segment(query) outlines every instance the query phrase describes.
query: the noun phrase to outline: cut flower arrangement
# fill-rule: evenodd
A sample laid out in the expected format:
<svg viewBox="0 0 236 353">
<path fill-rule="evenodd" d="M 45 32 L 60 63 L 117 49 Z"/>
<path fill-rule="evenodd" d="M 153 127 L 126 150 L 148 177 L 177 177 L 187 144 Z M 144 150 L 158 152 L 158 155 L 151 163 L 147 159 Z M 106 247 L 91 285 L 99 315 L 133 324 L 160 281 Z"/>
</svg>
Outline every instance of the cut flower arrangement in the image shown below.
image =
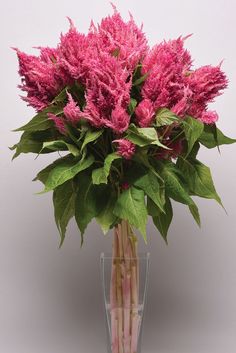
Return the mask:
<svg viewBox="0 0 236 353">
<path fill-rule="evenodd" d="M 186 37 L 165 41 L 150 48 L 142 28 L 136 25 L 131 15 L 129 21 L 125 22 L 114 6 L 114 15 L 106 17 L 97 27 L 92 21 L 88 34 L 79 33 L 70 19 L 69 32 L 62 34 L 57 48 L 39 47 L 39 56 L 29 55 L 15 48 L 19 60 L 20 88 L 25 93 L 23 99 L 38 112 L 27 124 L 15 131 L 23 131 L 20 141 L 11 148 L 15 151 L 14 158 L 23 153 L 46 154 L 64 151 L 63 155 L 37 174 L 35 179 L 45 184 L 42 193 L 52 191 L 56 222 L 62 246 L 68 223 L 74 216 L 80 231 L 82 245 L 85 230 L 89 222 L 95 218 L 105 233 L 114 228 L 110 294 L 111 336 L 110 348 L 112 353 L 137 353 L 141 319 L 137 308 L 139 300 L 139 265 L 137 249 L 137 240 L 133 228 L 139 230 L 146 242 L 146 223 L 149 216 L 166 242 L 168 229 L 172 220 L 172 200 L 185 204 L 199 226 L 200 218 L 197 206 L 192 196 L 214 199 L 221 205 L 221 200 L 215 189 L 209 168 L 197 159 L 199 147 L 213 148 L 236 141 L 224 135 L 216 126 L 218 118 L 217 112 L 210 110 L 208 105 L 227 88 L 228 81 L 220 65 L 194 68 L 190 54 L 185 48 Z"/>
</svg>

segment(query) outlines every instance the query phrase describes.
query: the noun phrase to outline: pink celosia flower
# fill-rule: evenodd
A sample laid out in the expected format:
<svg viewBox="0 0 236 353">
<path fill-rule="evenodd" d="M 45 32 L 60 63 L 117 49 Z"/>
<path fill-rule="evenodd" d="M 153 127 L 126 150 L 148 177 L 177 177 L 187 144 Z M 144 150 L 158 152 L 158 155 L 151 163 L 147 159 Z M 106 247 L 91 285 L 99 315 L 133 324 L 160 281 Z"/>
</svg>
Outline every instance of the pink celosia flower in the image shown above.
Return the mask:
<svg viewBox="0 0 236 353">
<path fill-rule="evenodd" d="M 112 141 L 118 143 L 118 148 L 117 152 L 124 158 L 128 160 L 131 159 L 135 152 L 135 145 L 133 143 L 126 139 L 119 139 Z"/>
<path fill-rule="evenodd" d="M 73 23 L 69 18 L 70 23 L 70 27 L 69 31 L 65 34 L 61 36 L 60 43 L 58 46 L 58 51 L 60 54 L 60 64 L 67 73 L 72 79 L 80 79 L 81 83 L 85 83 L 87 70 L 86 63 L 87 58 L 91 57 L 91 43 L 89 43 L 88 36 L 78 32 Z"/>
<path fill-rule="evenodd" d="M 207 124 L 213 124 L 217 121 L 219 117 L 218 114 L 214 111 L 204 111 L 201 115 L 199 119 L 204 123 Z"/>
<path fill-rule="evenodd" d="M 197 102 L 202 103 L 203 105 L 214 100 L 214 98 L 222 94 L 223 89 L 227 88 L 228 82 L 226 76 L 222 71 L 219 65 L 215 67 L 208 65 L 209 66 L 204 66 L 192 72 L 187 76 L 187 80 L 188 84 L 194 95 L 194 101 Z"/>
<path fill-rule="evenodd" d="M 185 77 L 184 73 L 190 69 L 192 61 L 190 55 L 187 50 L 184 49 L 184 42 L 185 38 L 180 38 L 156 45 L 147 55 L 143 61 L 142 72 L 144 74 L 149 73 L 142 89 L 142 96 L 147 99 L 150 99 L 154 104 L 155 109 L 162 107 L 172 108 L 183 98 Z"/>
<path fill-rule="evenodd" d="M 208 103 L 213 101 L 215 97 L 216 97 L 222 94 L 222 90 L 226 88 L 228 84 L 227 76 L 221 71 L 220 65 L 215 67 L 208 65 L 209 66 L 204 66 L 192 72 L 187 76 L 186 80 L 190 90 L 192 91 L 192 95 L 191 104 L 188 111 L 188 114 L 201 119 L 202 114 L 206 111 L 207 105 Z"/>
<path fill-rule="evenodd" d="M 65 124 L 62 118 L 55 115 L 51 113 L 46 114 L 48 115 L 49 120 L 52 120 L 55 124 L 57 130 L 62 134 L 66 134 L 66 129 Z"/>
<path fill-rule="evenodd" d="M 128 105 L 130 100 L 130 93 L 131 81 L 128 72 L 122 68 L 120 63 L 113 57 L 107 54 L 101 53 L 99 57 L 95 59 L 88 60 L 87 64 L 89 68 L 89 76 L 86 81 L 86 105 L 83 114 L 84 118 L 88 120 L 93 125 L 97 127 L 111 127 L 116 133 L 121 133 L 127 129 L 130 118 L 126 111 Z"/>
<path fill-rule="evenodd" d="M 192 95 L 192 91 L 187 87 L 183 88 L 183 97 L 172 107 L 171 108 L 172 112 L 176 114 L 176 115 L 180 117 L 184 117 L 186 114 L 189 108 L 191 100 Z"/>
<path fill-rule="evenodd" d="M 112 111 L 111 116 L 111 120 L 105 122 L 106 126 L 112 128 L 114 132 L 118 133 L 118 134 L 122 133 L 127 130 L 129 125 L 130 117 L 126 111 L 125 109 L 118 105 Z"/>
<path fill-rule="evenodd" d="M 80 120 L 81 116 L 81 111 L 79 107 L 75 101 L 73 99 L 72 95 L 68 93 L 68 100 L 69 100 L 67 104 L 64 108 L 63 111 L 65 116 L 68 121 L 74 125 Z"/>
<path fill-rule="evenodd" d="M 135 114 L 137 119 L 138 125 L 142 127 L 146 127 L 150 126 L 153 120 L 154 114 L 155 114 L 155 110 L 152 102 L 148 99 L 145 99 L 141 101 L 135 110 Z"/>
<path fill-rule="evenodd" d="M 133 71 L 139 62 L 141 62 L 146 54 L 148 48 L 147 41 L 143 32 L 142 31 L 142 27 L 139 29 L 135 23 L 133 18 L 130 14 L 130 20 L 125 23 L 113 4 L 114 14 L 103 19 L 97 30 L 93 23 L 90 30 L 91 33 L 95 34 L 96 38 L 97 45 L 99 46 L 100 50 L 116 56 L 118 60 L 122 63 L 122 67 L 126 68 L 130 71 Z"/>
<path fill-rule="evenodd" d="M 53 99 L 67 83 L 67 79 L 57 64 L 58 58 L 58 53 L 56 49 L 46 48 L 40 48 L 40 56 L 28 55 L 24 53 L 17 49 L 16 50 L 19 62 L 19 73 L 22 78 L 22 84 L 18 86 L 22 89 L 21 90 L 27 93 L 27 97 L 22 97 L 27 103 L 33 107 L 38 111 L 44 109 Z"/>
</svg>

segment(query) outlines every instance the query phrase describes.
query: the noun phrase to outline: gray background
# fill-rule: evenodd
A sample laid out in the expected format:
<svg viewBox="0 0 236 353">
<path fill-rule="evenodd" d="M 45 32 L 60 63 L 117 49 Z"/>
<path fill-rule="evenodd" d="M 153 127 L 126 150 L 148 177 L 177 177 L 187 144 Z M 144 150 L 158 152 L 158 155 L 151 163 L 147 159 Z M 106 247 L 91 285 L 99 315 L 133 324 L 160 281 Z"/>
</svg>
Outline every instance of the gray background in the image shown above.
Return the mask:
<svg viewBox="0 0 236 353">
<path fill-rule="evenodd" d="M 25 155 L 11 163 L 11 152 L 6 148 L 14 143 L 20 135 L 9 131 L 28 121 L 34 113 L 18 97 L 17 59 L 14 52 L 10 50 L 11 45 L 33 53 L 31 47 L 36 45 L 56 45 L 60 32 L 67 30 L 68 26 L 65 16 L 71 16 L 82 32 L 87 30 L 91 17 L 97 22 L 112 9 L 107 1 L 47 1 L 17 0 L 0 2 L 1 48 L 1 133 L 0 185 L 1 191 L 0 211 L 1 223 L 0 254 L 0 353 L 105 353 L 105 336 L 99 276 L 99 253 L 104 250 L 109 251 L 111 244 L 111 236 L 104 237 L 95 222 L 87 229 L 84 248 L 80 250 L 80 237 L 74 223 L 69 227 L 66 241 L 62 249 L 58 250 L 58 236 L 54 221 L 50 194 L 40 196 L 34 195 L 42 186 L 31 182 L 36 173 L 55 157 L 49 156 L 40 157 L 35 161 L 33 156 Z M 236 175 L 235 158 L 236 146 L 225 146 L 219 156 L 217 151 L 201 150 L 201 160 L 211 167 L 217 188 L 228 211 L 228 217 L 214 201 L 197 200 L 201 210 L 202 220 L 202 230 L 198 229 L 184 206 L 175 205 L 175 218 L 169 234 L 169 247 L 165 245 L 150 222 L 148 226 L 148 248 L 152 257 L 148 300 L 143 345 L 143 353 L 236 353 L 236 347 L 236 255 L 236 229 L 235 185 Z M 115 2 L 126 19 L 130 9 L 138 23 L 144 22 L 144 29 L 152 44 L 163 39 L 194 33 L 186 44 L 192 53 L 196 66 L 212 63 L 217 64 L 225 58 L 223 66 L 230 79 L 229 90 L 213 105 L 220 115 L 219 127 L 228 135 L 236 137 L 235 93 L 236 89 L 235 70 L 236 43 L 235 38 L 235 20 L 236 6 L 234 0 L 214 1 L 128 1 L 122 0 Z M 140 240 L 140 250 L 146 250 L 144 244 Z"/>
</svg>

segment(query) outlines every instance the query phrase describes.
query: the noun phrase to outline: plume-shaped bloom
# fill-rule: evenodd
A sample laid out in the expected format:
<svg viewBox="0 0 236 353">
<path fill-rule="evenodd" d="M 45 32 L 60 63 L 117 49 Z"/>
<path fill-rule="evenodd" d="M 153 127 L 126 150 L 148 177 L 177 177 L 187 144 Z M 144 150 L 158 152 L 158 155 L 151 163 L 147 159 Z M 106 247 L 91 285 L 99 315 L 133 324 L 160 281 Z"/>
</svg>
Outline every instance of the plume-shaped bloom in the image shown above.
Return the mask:
<svg viewBox="0 0 236 353">
<path fill-rule="evenodd" d="M 66 118 L 72 125 L 76 125 L 76 123 L 80 120 L 81 116 L 81 111 L 78 105 L 77 104 L 74 100 L 71 94 L 68 93 L 68 102 L 66 106 L 64 107 L 63 111 Z"/>
<path fill-rule="evenodd" d="M 86 106 L 83 113 L 83 117 L 89 121 L 93 125 L 97 127 L 101 127 L 103 126 L 112 128 L 116 133 L 120 133 L 124 131 L 128 128 L 130 118 L 126 111 L 128 105 L 130 100 L 130 92 L 131 82 L 127 70 L 123 69 L 120 63 L 113 57 L 107 54 L 101 53 L 97 59 L 92 59 L 87 62 L 89 69 L 89 76 L 86 81 Z"/>
<path fill-rule="evenodd" d="M 142 95 L 145 99 L 149 99 L 154 103 L 155 109 L 162 107 L 172 108 L 174 106 L 184 97 L 185 77 L 184 73 L 190 69 L 192 61 L 189 52 L 184 47 L 184 40 L 186 39 L 181 37 L 176 40 L 171 40 L 157 45 L 148 53 L 143 62 L 142 73 L 148 75 L 142 89 Z"/>
<path fill-rule="evenodd" d="M 201 114 L 200 119 L 201 121 L 206 124 L 213 124 L 217 122 L 219 117 L 217 113 L 218 112 L 212 111 L 205 111 Z"/>
<path fill-rule="evenodd" d="M 116 56 L 121 63 L 123 68 L 127 68 L 130 72 L 134 70 L 138 63 L 142 61 L 146 54 L 148 49 L 147 40 L 142 30 L 142 27 L 140 28 L 136 25 L 132 16 L 130 14 L 130 19 L 126 23 L 113 5 L 114 10 L 114 14 L 103 19 L 101 23 L 97 28 L 92 24 L 90 32 L 94 34 L 96 38 L 97 44 L 100 50 L 110 54 L 111 55 Z"/>
<path fill-rule="evenodd" d="M 61 34 L 60 42 L 58 46 L 58 51 L 60 54 L 60 64 L 67 73 L 72 80 L 79 79 L 84 84 L 86 79 L 87 68 L 86 64 L 87 58 L 91 58 L 92 52 L 92 47 L 87 35 L 78 32 L 73 23 L 69 18 L 70 23 L 70 27 L 69 31 L 65 34 Z"/>
<path fill-rule="evenodd" d="M 143 99 L 136 108 L 135 111 L 136 118 L 138 125 L 142 127 L 146 127 L 150 126 L 153 121 L 153 119 L 155 112 L 154 106 L 151 100 L 147 99 Z"/>
<path fill-rule="evenodd" d="M 222 91 L 227 87 L 228 83 L 227 77 L 221 69 L 220 65 L 215 67 L 208 65 L 209 66 L 204 66 L 192 72 L 188 75 L 186 80 L 190 90 L 192 91 L 191 104 L 188 113 L 193 116 L 197 118 L 204 120 L 204 116 L 202 119 L 202 114 L 206 114 L 207 104 L 210 102 L 214 101 L 214 98 L 222 94 Z"/>
<path fill-rule="evenodd" d="M 17 49 L 16 50 L 19 62 L 19 73 L 22 79 L 22 84 L 18 86 L 22 89 L 21 90 L 27 93 L 27 97 L 22 97 L 27 103 L 33 107 L 38 111 L 44 109 L 55 97 L 65 85 L 67 80 L 66 76 L 63 73 L 58 65 L 58 52 L 56 49 L 46 48 L 40 48 L 40 56 L 28 55 Z"/>
<path fill-rule="evenodd" d="M 57 130 L 62 134 L 66 134 L 66 129 L 64 121 L 62 118 L 55 115 L 51 113 L 49 113 L 47 114 L 50 121 L 51 119 L 54 123 Z"/>
<path fill-rule="evenodd" d="M 119 139 L 112 141 L 118 144 L 118 148 L 117 150 L 118 154 L 122 156 L 124 158 L 128 160 L 131 159 L 135 152 L 135 145 L 133 143 L 126 139 Z"/>
</svg>

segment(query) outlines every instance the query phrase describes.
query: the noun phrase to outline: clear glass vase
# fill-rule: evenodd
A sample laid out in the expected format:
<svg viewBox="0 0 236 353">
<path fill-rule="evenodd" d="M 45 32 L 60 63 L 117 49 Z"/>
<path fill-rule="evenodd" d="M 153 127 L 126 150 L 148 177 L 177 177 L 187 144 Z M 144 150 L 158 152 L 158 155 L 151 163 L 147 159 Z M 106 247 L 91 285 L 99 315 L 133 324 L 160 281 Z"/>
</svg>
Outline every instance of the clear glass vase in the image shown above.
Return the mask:
<svg viewBox="0 0 236 353">
<path fill-rule="evenodd" d="M 101 253 L 101 271 L 106 325 L 107 337 L 107 353 L 141 353 L 141 342 L 143 323 L 145 304 L 147 289 L 149 269 L 150 253 L 139 254 L 134 258 L 115 257 L 110 254 Z M 115 273 L 115 280 L 120 278 L 120 280 L 115 288 L 116 293 L 119 297 L 119 289 L 120 291 L 120 298 L 119 305 L 113 301 L 114 289 L 114 273 Z M 130 286 L 127 286 L 127 277 L 130 282 Z M 120 277 L 116 277 L 118 272 L 122 273 Z M 136 281 L 132 280 L 134 273 Z M 128 269 L 125 272 L 124 268 Z M 114 267 L 116 271 L 114 272 Z"/>
</svg>

